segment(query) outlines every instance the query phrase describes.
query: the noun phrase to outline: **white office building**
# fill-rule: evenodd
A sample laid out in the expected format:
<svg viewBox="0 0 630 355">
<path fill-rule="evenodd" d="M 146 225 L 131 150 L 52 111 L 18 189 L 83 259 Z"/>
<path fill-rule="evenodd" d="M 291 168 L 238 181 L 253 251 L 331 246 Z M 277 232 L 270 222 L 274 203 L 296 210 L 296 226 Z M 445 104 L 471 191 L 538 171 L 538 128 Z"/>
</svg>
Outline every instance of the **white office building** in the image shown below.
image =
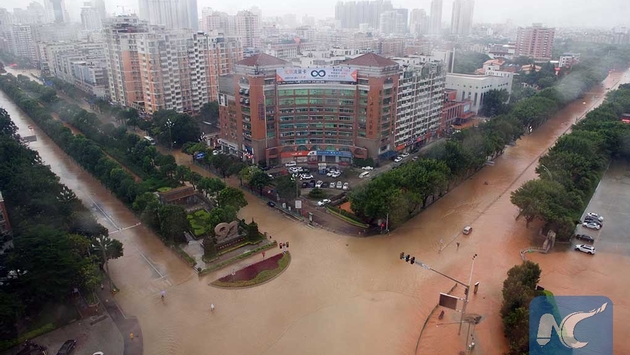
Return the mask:
<svg viewBox="0 0 630 355">
<path fill-rule="evenodd" d="M 457 90 L 457 101 L 469 100 L 473 103 L 471 109 L 477 114 L 483 102 L 485 93 L 491 90 L 498 90 L 505 89 L 511 95 L 513 75 L 506 76 L 490 75 L 474 75 L 450 73 L 446 75 L 446 89 Z"/>
</svg>

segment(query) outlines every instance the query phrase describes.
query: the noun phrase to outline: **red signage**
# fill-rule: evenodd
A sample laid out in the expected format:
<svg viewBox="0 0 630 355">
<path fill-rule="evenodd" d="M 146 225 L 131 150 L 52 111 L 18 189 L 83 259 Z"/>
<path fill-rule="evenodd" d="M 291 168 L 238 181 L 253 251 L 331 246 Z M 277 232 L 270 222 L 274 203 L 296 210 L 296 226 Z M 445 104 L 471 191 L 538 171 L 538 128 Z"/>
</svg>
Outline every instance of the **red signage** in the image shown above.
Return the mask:
<svg viewBox="0 0 630 355">
<path fill-rule="evenodd" d="M 294 157 L 298 157 L 307 156 L 309 152 L 307 151 L 293 151 L 291 152 L 283 152 L 280 154 L 282 158 Z"/>
</svg>

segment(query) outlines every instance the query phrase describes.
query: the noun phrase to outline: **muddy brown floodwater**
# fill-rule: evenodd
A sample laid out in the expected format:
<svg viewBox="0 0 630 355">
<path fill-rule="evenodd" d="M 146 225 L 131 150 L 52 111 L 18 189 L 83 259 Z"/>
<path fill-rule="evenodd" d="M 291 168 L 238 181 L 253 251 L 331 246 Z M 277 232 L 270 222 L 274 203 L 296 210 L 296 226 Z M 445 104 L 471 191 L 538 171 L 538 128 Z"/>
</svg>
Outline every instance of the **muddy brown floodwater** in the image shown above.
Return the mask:
<svg viewBox="0 0 630 355">
<path fill-rule="evenodd" d="M 532 134 L 518 141 L 516 147 L 509 147 L 493 167 L 487 167 L 415 218 L 388 236 L 361 239 L 333 234 L 293 221 L 270 209 L 256 197 L 246 194 L 249 204 L 239 215 L 246 220 L 255 219 L 261 228 L 280 242 L 291 242 L 292 264 L 281 276 L 261 286 L 242 290 L 225 290 L 207 286 L 211 282 L 232 272 L 232 267 L 199 277 L 143 226 L 136 226 L 138 219 L 96 181 L 62 152 L 0 91 L 0 103 L 11 115 L 23 135 L 29 135 L 28 125 L 32 125 L 39 140 L 31 144 L 63 182 L 71 188 L 125 246 L 125 256 L 110 263 L 112 278 L 121 291 L 116 297 L 125 315 L 138 317 L 144 338 L 144 353 L 150 355 L 183 354 L 314 354 L 397 354 L 415 354 L 420 330 L 437 302 L 439 292 L 447 292 L 454 283 L 436 274 L 400 261 L 397 255 L 402 251 L 412 254 L 434 268 L 467 282 L 472 255 L 478 253 L 472 280 L 481 282 L 479 293 L 472 298 L 468 311 L 483 314 L 483 321 L 475 328 L 476 354 L 501 354 L 506 348 L 498 312 L 501 301 L 501 286 L 507 270 L 520 261 L 519 251 L 537 241 L 535 226 L 526 229 L 522 220 L 516 221 L 517 209 L 509 202 L 509 193 L 534 176 L 536 160 L 585 111 L 601 102 L 604 89 L 599 87 L 582 102 L 572 104 Z M 555 294 L 596 294 L 630 271 L 627 257 L 617 255 L 611 259 L 600 253 L 589 267 L 599 279 L 587 285 L 572 268 L 582 260 L 580 252 L 531 256 L 543 266 L 543 282 L 559 281 Z M 457 325 L 435 325 L 430 322 L 419 345 L 417 354 L 452 354 L 463 349 L 463 337 L 457 337 Z M 630 353 L 630 347 L 621 334 L 630 334 L 630 325 L 622 321 L 629 313 L 628 302 L 622 298 L 630 291 L 626 283 L 610 290 L 609 296 L 615 303 L 615 353 Z M 464 225 L 473 225 L 474 232 L 464 238 L 460 232 Z M 607 78 L 607 88 L 619 81 L 621 73 Z M 258 256 L 240 262 L 236 268 L 258 261 Z M 160 300 L 160 290 L 167 290 L 166 302 Z M 189 163 L 189 157 L 177 155 L 178 161 Z M 448 313 L 444 322 L 456 319 L 456 315 Z M 446 244 L 440 253 L 441 238 Z M 211 302 L 217 309 L 210 313 Z"/>
</svg>

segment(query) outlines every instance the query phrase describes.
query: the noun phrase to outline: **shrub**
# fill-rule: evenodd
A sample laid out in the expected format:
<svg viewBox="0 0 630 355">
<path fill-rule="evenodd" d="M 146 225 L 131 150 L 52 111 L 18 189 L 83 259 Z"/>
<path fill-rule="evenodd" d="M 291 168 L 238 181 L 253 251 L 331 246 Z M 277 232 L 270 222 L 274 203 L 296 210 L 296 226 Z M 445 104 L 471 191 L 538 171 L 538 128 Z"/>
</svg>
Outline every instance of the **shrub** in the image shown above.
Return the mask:
<svg viewBox="0 0 630 355">
<path fill-rule="evenodd" d="M 324 190 L 319 188 L 314 188 L 309 192 L 308 196 L 315 199 L 322 198 L 326 197 L 326 194 Z"/>
</svg>

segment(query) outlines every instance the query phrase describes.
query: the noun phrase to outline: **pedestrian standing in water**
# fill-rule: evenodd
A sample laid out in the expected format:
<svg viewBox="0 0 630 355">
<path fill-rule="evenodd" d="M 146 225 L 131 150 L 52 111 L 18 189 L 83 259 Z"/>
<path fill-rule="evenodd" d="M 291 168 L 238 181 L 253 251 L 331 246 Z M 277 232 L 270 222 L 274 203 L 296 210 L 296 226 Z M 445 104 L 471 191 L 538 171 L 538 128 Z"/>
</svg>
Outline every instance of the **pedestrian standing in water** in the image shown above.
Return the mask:
<svg viewBox="0 0 630 355">
<path fill-rule="evenodd" d="M 457 251 L 459 248 L 460 244 L 458 241 L 456 244 Z"/>
<path fill-rule="evenodd" d="M 214 312 L 215 308 L 215 306 L 212 302 L 211 307 L 211 312 Z"/>
</svg>

